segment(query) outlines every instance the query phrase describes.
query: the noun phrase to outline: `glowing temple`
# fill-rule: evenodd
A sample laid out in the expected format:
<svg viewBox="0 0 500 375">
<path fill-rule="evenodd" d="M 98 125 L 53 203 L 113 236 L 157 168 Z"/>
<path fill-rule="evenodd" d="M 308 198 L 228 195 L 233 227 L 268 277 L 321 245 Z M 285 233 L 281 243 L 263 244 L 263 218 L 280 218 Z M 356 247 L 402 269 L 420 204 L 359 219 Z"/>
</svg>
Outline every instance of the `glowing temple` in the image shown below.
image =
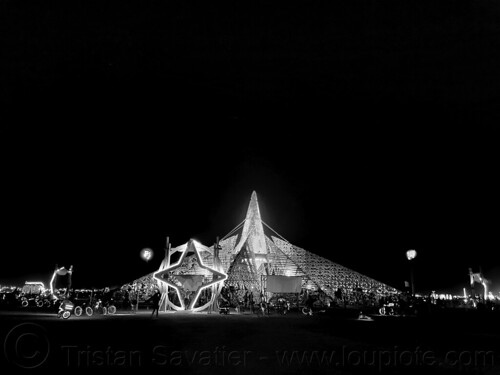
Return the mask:
<svg viewBox="0 0 500 375">
<path fill-rule="evenodd" d="M 213 246 L 207 247 L 192 240 L 180 246 L 166 250 L 166 256 L 158 271 L 134 281 L 133 285 L 147 285 L 151 288 L 158 287 L 162 292 L 162 308 L 166 309 L 199 311 L 212 306 L 217 299 L 223 286 L 241 294 L 251 292 L 257 302 L 262 293 L 266 293 L 266 280 L 271 276 L 279 276 L 293 278 L 301 283 L 300 290 L 321 291 L 333 298 L 335 292 L 339 289 L 348 294 L 358 290 L 374 295 L 380 295 L 399 292 L 394 288 L 308 251 L 293 245 L 283 238 L 262 221 L 256 192 L 253 191 L 245 220 Z M 172 264 L 175 257 L 176 263 Z"/>
</svg>

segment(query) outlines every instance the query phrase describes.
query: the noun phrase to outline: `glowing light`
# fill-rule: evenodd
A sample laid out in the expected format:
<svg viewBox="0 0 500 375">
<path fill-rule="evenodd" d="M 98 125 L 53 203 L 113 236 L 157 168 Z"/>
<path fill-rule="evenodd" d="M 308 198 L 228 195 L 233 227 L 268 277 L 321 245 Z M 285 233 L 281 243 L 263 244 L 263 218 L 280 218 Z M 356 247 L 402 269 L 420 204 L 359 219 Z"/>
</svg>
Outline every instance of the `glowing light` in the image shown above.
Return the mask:
<svg viewBox="0 0 500 375">
<path fill-rule="evenodd" d="M 141 258 L 147 262 L 148 261 L 152 259 L 154 253 L 152 249 L 148 248 L 145 248 L 141 250 L 140 254 Z"/>
<path fill-rule="evenodd" d="M 407 259 L 410 260 L 414 259 L 417 255 L 417 254 L 416 250 L 411 249 L 406 252 Z"/>
<path fill-rule="evenodd" d="M 60 268 L 55 270 L 51 279 L 50 284 L 50 288 L 51 294 L 54 294 L 53 285 L 54 280 L 57 274 L 63 276 L 69 273 L 71 275 L 73 270 L 73 266 L 71 266 L 68 270 L 64 267 L 60 267 Z"/>
<path fill-rule="evenodd" d="M 44 293 L 46 290 L 43 282 L 35 281 L 26 281 L 22 289 L 23 292 L 28 293 L 40 293 L 38 292 Z"/>
<path fill-rule="evenodd" d="M 63 267 L 60 268 L 55 271 L 54 272 L 50 282 L 50 286 L 51 294 L 54 294 L 53 285 L 54 280 L 57 274 L 65 268 Z"/>
<path fill-rule="evenodd" d="M 45 288 L 44 283 L 42 282 L 34 281 L 30 282 L 26 281 L 25 284 L 26 285 L 34 285 L 41 286 L 44 290 Z"/>
</svg>

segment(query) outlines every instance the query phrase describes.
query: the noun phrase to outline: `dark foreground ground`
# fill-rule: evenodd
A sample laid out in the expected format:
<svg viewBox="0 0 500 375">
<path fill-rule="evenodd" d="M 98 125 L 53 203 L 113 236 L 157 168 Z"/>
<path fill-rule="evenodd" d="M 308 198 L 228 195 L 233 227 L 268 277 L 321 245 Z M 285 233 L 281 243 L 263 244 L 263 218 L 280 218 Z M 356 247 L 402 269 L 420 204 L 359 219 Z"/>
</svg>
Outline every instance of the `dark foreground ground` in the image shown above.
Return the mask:
<svg viewBox="0 0 500 375">
<path fill-rule="evenodd" d="M 238 315 L 163 313 L 156 321 L 145 311 L 134 314 L 118 314 L 114 316 L 72 317 L 68 320 L 57 319 L 54 315 L 30 312 L 2 312 L 0 334 L 4 346 L 1 358 L 1 368 L 9 371 L 33 372 L 59 370 L 69 373 L 77 371 L 107 373 L 111 372 L 202 373 L 342 373 L 398 373 L 500 374 L 500 332 L 497 315 L 467 311 L 462 311 L 425 318 L 372 316 L 372 320 L 357 320 L 354 312 L 333 311 L 310 317 L 295 313 L 284 316 L 274 314 L 267 317 L 247 314 Z"/>
</svg>

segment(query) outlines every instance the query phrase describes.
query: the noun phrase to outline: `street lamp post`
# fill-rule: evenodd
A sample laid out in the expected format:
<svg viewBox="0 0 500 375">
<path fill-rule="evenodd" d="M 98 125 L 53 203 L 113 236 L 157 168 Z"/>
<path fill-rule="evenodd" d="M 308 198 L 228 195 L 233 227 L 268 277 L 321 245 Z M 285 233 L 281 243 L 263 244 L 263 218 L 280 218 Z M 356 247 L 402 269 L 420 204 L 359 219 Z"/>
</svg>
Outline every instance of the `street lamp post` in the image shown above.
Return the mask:
<svg viewBox="0 0 500 375">
<path fill-rule="evenodd" d="M 140 290 L 139 283 L 137 283 L 136 286 L 136 307 L 135 309 L 136 313 L 138 312 L 139 304 L 139 296 Z"/>
<path fill-rule="evenodd" d="M 408 250 L 406 253 L 407 258 L 410 264 L 410 275 L 411 293 L 413 297 L 415 295 L 414 278 L 413 264 L 412 260 L 417 256 L 417 254 L 416 250 L 410 249 L 412 250 Z"/>
<path fill-rule="evenodd" d="M 147 263 L 151 260 L 154 254 L 153 250 L 149 248 L 143 248 L 140 253 L 140 257 Z M 140 288 L 139 283 L 137 283 L 136 296 L 136 311 L 137 313 L 139 308 L 139 304 Z"/>
</svg>

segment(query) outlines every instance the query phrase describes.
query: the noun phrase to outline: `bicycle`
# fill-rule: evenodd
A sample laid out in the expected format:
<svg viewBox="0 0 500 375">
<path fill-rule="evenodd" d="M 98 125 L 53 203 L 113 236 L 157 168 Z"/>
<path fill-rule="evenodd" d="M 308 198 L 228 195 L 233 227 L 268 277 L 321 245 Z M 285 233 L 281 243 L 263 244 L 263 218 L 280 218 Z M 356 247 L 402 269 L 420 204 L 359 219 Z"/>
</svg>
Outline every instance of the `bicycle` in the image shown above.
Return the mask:
<svg viewBox="0 0 500 375">
<path fill-rule="evenodd" d="M 225 301 L 221 301 L 218 305 L 219 305 L 219 314 L 229 315 L 229 303 Z"/>
<path fill-rule="evenodd" d="M 72 312 L 74 313 L 75 306 L 74 303 L 68 300 L 63 300 L 60 304 L 58 309 L 57 318 L 60 318 L 67 319 L 71 316 Z"/>
<path fill-rule="evenodd" d="M 278 303 L 276 306 L 276 310 L 279 314 L 284 315 L 286 315 L 290 310 L 290 302 L 284 299 L 280 299 L 279 301 L 278 299 Z"/>
<path fill-rule="evenodd" d="M 391 302 L 392 303 L 387 303 L 380 307 L 379 310 L 380 315 L 388 315 L 392 316 L 394 315 L 398 315 L 398 308 L 396 304 Z"/>
<path fill-rule="evenodd" d="M 312 307 L 304 306 L 301 310 L 304 315 L 312 316 L 313 315 L 313 311 Z"/>
<path fill-rule="evenodd" d="M 268 304 L 264 302 L 261 302 L 257 305 L 259 306 L 255 309 L 254 310 L 258 317 L 259 316 L 269 316 L 269 306 Z"/>
</svg>

